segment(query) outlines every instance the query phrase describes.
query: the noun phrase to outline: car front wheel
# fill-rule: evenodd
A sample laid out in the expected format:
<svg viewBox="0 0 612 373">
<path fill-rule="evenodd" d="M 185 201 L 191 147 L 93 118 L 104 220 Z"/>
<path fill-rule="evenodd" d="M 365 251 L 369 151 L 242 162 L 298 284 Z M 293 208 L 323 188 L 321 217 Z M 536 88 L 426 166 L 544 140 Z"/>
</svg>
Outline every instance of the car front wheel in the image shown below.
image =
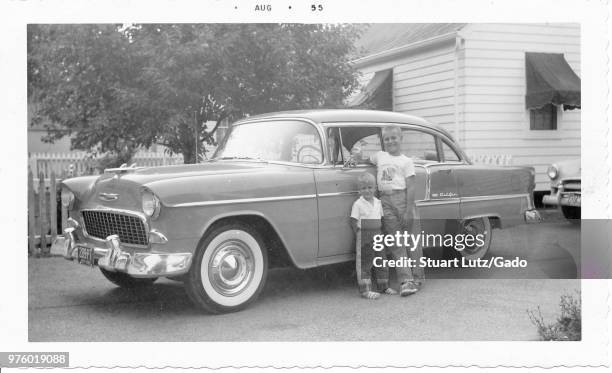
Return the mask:
<svg viewBox="0 0 612 373">
<path fill-rule="evenodd" d="M 185 282 L 186 292 L 195 305 L 211 313 L 222 313 L 233 312 L 243 309 L 256 299 L 263 288 L 266 279 L 268 264 L 267 251 L 259 234 L 249 226 L 241 223 L 234 223 L 221 226 L 213 230 L 197 248 L 192 265 Z"/>
</svg>

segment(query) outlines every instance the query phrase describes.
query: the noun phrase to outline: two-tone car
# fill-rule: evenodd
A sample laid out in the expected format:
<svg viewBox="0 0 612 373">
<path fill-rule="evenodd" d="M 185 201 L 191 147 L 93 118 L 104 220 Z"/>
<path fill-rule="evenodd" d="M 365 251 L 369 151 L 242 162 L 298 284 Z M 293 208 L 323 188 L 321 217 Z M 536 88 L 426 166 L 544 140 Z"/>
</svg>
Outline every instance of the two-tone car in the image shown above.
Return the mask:
<svg viewBox="0 0 612 373">
<path fill-rule="evenodd" d="M 574 223 L 579 223 L 581 216 L 581 168 L 580 159 L 576 159 L 557 162 L 548 167 L 547 174 L 551 181 L 551 190 L 550 194 L 543 196 L 543 204 L 558 206 L 561 210 L 565 218 Z"/>
<path fill-rule="evenodd" d="M 356 181 L 361 172 L 375 172 L 375 168 L 367 159 L 372 153 L 383 150 L 381 129 L 392 124 L 402 129 L 402 152 L 414 160 L 416 172 L 416 201 L 424 232 L 438 233 L 463 231 L 484 236 L 483 245 L 472 245 L 460 254 L 472 259 L 484 257 L 489 249 L 493 230 L 540 219 L 532 200 L 535 173 L 532 167 L 497 167 L 471 164 L 449 132 L 421 118 L 398 113 L 361 110 L 311 110 L 273 113 L 251 117 L 233 124 L 211 160 L 200 164 L 157 167 L 124 167 L 107 170 L 103 175 L 73 178 L 62 182 L 62 203 L 70 215 L 64 235 L 65 258 L 87 265 L 97 266 L 110 281 L 124 287 L 150 284 L 161 276 L 183 280 L 188 295 L 198 307 L 213 313 L 237 311 L 255 300 L 265 284 L 268 267 L 291 265 L 302 269 L 355 260 L 354 236 L 349 221 L 350 208 L 358 196 Z"/>
</svg>

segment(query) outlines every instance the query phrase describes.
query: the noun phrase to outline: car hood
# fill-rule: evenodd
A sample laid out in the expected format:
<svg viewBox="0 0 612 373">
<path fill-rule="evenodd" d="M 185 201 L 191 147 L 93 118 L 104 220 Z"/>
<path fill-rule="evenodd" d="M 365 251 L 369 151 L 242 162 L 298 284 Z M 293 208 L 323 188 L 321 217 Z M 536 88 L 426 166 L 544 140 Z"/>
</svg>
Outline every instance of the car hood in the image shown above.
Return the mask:
<svg viewBox="0 0 612 373">
<path fill-rule="evenodd" d="M 554 164 L 558 171 L 558 176 L 556 179 L 556 183 L 563 179 L 576 179 L 580 180 L 581 176 L 581 163 L 579 158 L 575 160 L 568 160 L 556 162 Z"/>
<path fill-rule="evenodd" d="M 223 175 L 240 173 L 261 171 L 270 167 L 267 162 L 253 161 L 210 161 L 205 163 L 197 164 L 178 165 L 137 168 L 133 171 L 128 171 L 120 175 L 121 180 L 134 182 L 145 186 L 154 183 L 165 180 L 192 177 L 211 175 Z M 115 175 L 106 173 L 110 177 Z"/>
<path fill-rule="evenodd" d="M 308 168 L 282 164 L 275 164 L 262 161 L 238 160 L 224 160 L 222 161 L 212 161 L 201 164 L 138 168 L 122 171 L 108 172 L 97 177 L 81 177 L 67 180 L 63 183 L 72 190 L 83 203 L 83 208 L 94 208 L 99 206 L 130 209 L 139 209 L 142 189 L 146 188 L 154 192 L 167 207 L 187 203 L 226 199 L 275 196 L 281 193 L 312 193 L 311 189 L 305 187 L 304 180 L 312 180 L 312 174 Z M 291 177 L 297 174 L 310 174 L 300 177 Z M 281 189 L 294 188 L 290 191 Z M 113 200 L 105 200 L 106 196 Z"/>
</svg>

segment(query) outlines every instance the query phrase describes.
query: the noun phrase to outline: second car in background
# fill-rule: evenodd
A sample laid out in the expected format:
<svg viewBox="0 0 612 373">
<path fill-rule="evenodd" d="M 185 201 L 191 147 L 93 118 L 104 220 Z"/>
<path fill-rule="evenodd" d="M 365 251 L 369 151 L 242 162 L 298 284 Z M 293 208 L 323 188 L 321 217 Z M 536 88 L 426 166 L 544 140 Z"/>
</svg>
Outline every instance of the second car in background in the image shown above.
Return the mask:
<svg viewBox="0 0 612 373">
<path fill-rule="evenodd" d="M 578 222 L 581 217 L 581 172 L 580 159 L 557 162 L 549 167 L 547 173 L 551 181 L 551 194 L 543 196 L 543 204 L 559 206 L 563 213 L 564 217 L 573 222 Z"/>
</svg>

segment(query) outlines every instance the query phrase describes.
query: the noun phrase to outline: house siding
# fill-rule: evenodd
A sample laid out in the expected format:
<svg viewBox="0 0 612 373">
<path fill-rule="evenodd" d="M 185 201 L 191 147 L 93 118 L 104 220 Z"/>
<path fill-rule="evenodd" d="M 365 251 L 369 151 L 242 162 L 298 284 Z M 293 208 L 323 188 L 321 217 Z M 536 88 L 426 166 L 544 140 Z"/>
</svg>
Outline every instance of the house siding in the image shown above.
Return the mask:
<svg viewBox="0 0 612 373">
<path fill-rule="evenodd" d="M 366 84 L 376 71 L 393 68 L 393 97 L 394 111 L 407 113 L 425 118 L 444 127 L 452 132 L 454 128 L 454 42 L 451 41 L 428 48 L 421 49 L 385 62 L 359 67 L 362 74 L 362 84 Z"/>
<path fill-rule="evenodd" d="M 558 109 L 558 129 L 553 131 L 529 131 L 529 113 L 525 108 L 525 52 L 562 53 L 573 70 L 580 76 L 580 24 L 470 24 L 460 31 L 465 40 L 462 48 L 463 58 L 459 91 L 462 98 L 461 117 L 461 137 L 463 149 L 472 154 L 511 154 L 513 164 L 534 166 L 536 170 L 536 190 L 549 190 L 549 181 L 545 171 L 549 165 L 560 160 L 580 158 L 580 110 L 566 111 Z"/>
<path fill-rule="evenodd" d="M 465 151 L 474 156 L 485 155 L 510 155 L 514 165 L 529 165 L 536 169 L 536 190 L 545 191 L 549 189 L 549 181 L 545 171 L 549 165 L 560 160 L 580 158 L 580 110 L 566 111 L 558 109 L 557 131 L 529 131 L 529 113 L 525 108 L 526 83 L 525 78 L 525 52 L 563 53 L 570 66 L 580 77 L 580 24 L 468 24 L 459 31 L 464 41 L 455 53 L 455 42 L 451 41 L 412 51 L 404 55 L 391 57 L 384 61 L 360 66 L 362 84 L 366 84 L 376 71 L 393 68 L 393 91 L 394 111 L 407 113 L 423 117 L 444 127 L 452 133 Z"/>
<path fill-rule="evenodd" d="M 71 139 L 67 136 L 55 141 L 52 143 L 43 142 L 43 138 L 48 135 L 45 129 L 28 128 L 27 134 L 28 148 L 28 153 L 38 153 L 42 152 L 57 153 L 65 153 L 70 152 L 70 145 Z"/>
<path fill-rule="evenodd" d="M 455 67 L 454 42 L 450 42 L 433 49 L 400 60 L 394 70 L 394 78 L 395 90 L 394 95 L 395 111 L 407 113 L 423 117 L 442 126 L 453 133 L 455 119 L 454 97 Z"/>
</svg>

